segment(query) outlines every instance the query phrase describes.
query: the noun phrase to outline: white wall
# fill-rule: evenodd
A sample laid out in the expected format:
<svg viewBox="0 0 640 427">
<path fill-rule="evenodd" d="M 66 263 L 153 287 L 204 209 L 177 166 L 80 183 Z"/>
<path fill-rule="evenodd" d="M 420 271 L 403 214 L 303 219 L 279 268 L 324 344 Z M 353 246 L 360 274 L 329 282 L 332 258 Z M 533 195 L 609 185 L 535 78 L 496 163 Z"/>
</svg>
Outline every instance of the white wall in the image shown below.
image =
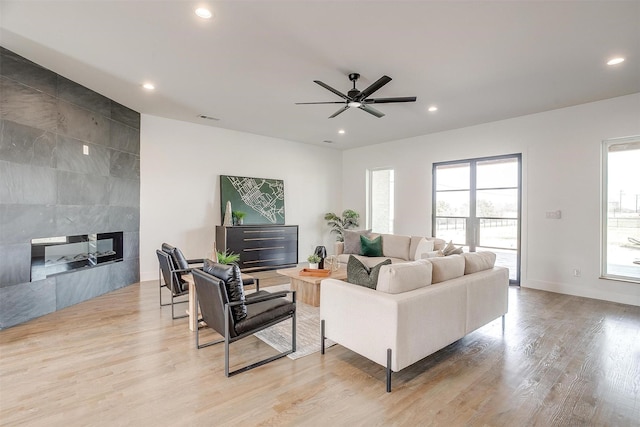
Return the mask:
<svg viewBox="0 0 640 427">
<path fill-rule="evenodd" d="M 299 225 L 299 262 L 306 262 L 306 258 L 318 244 L 332 248 L 335 238 L 331 237 L 323 218 L 325 212 L 340 210 L 341 168 L 341 153 L 334 149 L 301 144 L 283 140 L 145 115 L 141 119 L 140 269 L 142 281 L 157 279 L 157 260 L 155 251 L 164 241 L 181 248 L 187 258 L 210 257 L 215 238 L 215 226 L 221 224 L 219 185 L 219 175 L 231 175 L 283 179 L 285 186 L 285 200 L 286 224 Z"/>
<path fill-rule="evenodd" d="M 491 123 L 346 151 L 343 156 L 343 206 L 365 213 L 365 177 L 367 168 L 392 167 L 396 170 L 395 233 L 400 234 L 431 235 L 432 163 L 444 161 L 504 154 L 523 153 L 522 271 L 522 286 L 631 304 L 640 305 L 640 284 L 600 279 L 600 153 L 602 140 L 640 134 L 640 93 L 627 96 Z M 562 220 L 545 219 L 545 211 L 562 210 Z M 572 277 L 573 268 L 581 269 L 581 277 Z M 436 114 L 455 114 L 443 108 Z M 437 120 L 437 116 L 429 116 L 424 120 Z"/>
</svg>

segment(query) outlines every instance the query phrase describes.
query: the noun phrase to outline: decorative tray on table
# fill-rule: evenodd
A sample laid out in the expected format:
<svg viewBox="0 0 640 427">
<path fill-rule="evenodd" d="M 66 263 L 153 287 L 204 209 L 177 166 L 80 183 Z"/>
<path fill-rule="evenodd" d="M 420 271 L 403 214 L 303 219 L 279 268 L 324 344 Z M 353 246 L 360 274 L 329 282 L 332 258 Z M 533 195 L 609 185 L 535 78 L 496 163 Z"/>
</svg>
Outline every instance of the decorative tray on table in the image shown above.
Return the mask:
<svg viewBox="0 0 640 427">
<path fill-rule="evenodd" d="M 301 270 L 299 274 L 302 276 L 310 276 L 323 277 L 327 277 L 331 274 L 331 270 L 327 269 L 313 269 L 305 268 Z"/>
</svg>

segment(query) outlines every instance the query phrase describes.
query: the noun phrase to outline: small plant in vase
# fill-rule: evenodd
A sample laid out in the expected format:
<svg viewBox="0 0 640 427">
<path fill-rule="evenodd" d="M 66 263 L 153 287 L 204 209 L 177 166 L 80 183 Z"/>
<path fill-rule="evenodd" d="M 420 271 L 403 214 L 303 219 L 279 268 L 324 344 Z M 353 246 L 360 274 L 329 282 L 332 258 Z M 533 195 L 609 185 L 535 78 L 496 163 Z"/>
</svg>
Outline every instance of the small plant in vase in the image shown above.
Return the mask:
<svg viewBox="0 0 640 427">
<path fill-rule="evenodd" d="M 312 269 L 318 269 L 318 265 L 321 260 L 320 256 L 314 254 L 308 256 L 307 260 L 309 263 L 309 268 Z"/>
<path fill-rule="evenodd" d="M 246 215 L 246 213 L 242 211 L 233 211 L 232 214 L 233 220 L 235 224 L 236 225 L 240 226 L 243 225 L 243 219 Z"/>
</svg>

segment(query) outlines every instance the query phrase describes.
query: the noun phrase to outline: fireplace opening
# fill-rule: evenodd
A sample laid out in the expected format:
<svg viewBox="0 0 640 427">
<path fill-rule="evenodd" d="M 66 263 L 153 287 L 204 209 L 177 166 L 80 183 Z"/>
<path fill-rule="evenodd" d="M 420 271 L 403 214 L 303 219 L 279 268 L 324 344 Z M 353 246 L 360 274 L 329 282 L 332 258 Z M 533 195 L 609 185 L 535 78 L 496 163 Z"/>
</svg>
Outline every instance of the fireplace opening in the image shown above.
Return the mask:
<svg viewBox="0 0 640 427">
<path fill-rule="evenodd" d="M 98 233 L 83 235 L 67 236 L 33 239 L 31 241 L 31 281 L 41 280 L 53 275 L 59 274 L 79 269 L 92 267 L 111 262 L 123 261 L 123 232 L 112 232 L 110 233 Z"/>
</svg>

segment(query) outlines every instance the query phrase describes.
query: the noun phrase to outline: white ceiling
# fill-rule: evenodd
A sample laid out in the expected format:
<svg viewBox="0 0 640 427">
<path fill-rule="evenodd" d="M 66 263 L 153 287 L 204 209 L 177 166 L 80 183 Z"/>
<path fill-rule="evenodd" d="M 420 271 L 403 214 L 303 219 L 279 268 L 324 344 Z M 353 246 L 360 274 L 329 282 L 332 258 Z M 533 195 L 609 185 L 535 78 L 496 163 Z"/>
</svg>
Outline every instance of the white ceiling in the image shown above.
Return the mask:
<svg viewBox="0 0 640 427">
<path fill-rule="evenodd" d="M 147 1 L 143 0 L 13 1 L 0 0 L 0 45 L 142 113 L 324 146 L 329 139 L 333 147 L 344 149 L 405 138 L 640 92 L 640 1 L 313 1 Z M 293 105 L 297 102 L 341 100 L 312 81 L 317 79 L 345 93 L 352 86 L 346 75 L 352 71 L 362 75 L 357 87 L 361 90 L 385 74 L 394 78 L 373 97 L 417 96 L 417 103 L 376 105 L 386 116 L 379 119 L 358 109 L 351 109 L 333 119 L 327 119 L 339 105 Z M 205 4 L 212 9 L 216 17 L 206 22 L 194 14 L 195 7 Z M 615 56 L 626 56 L 626 61 L 616 67 L 607 66 L 605 61 Z M 149 80 L 158 88 L 151 94 L 140 87 Z M 425 111 L 431 104 L 440 107 L 436 114 Z M 199 119 L 200 113 L 215 117 L 220 121 Z"/>
</svg>

